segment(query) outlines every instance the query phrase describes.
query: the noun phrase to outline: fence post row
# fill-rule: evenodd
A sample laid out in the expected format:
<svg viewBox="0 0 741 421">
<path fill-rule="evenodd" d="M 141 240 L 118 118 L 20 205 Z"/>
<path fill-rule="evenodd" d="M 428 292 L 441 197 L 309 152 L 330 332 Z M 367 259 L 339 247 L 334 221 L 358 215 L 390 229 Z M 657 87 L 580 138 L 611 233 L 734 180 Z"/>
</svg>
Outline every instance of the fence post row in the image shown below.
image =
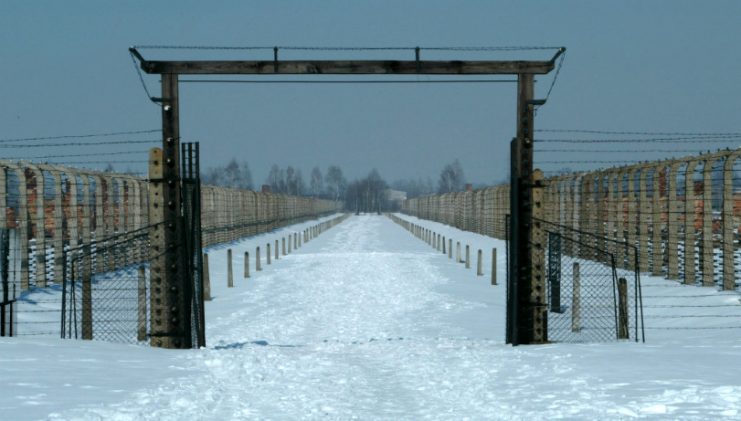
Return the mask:
<svg viewBox="0 0 741 421">
<path fill-rule="evenodd" d="M 696 155 L 674 160 L 644 163 L 589 172 L 568 174 L 546 179 L 544 195 L 544 219 L 567 230 L 566 235 L 573 240 L 566 242 L 564 253 L 594 260 L 587 249 L 579 250 L 578 243 L 590 244 L 614 254 L 618 268 L 634 269 L 636 258 L 632 253 L 637 249 L 640 270 L 693 285 L 697 281 L 706 286 L 720 285 L 725 290 L 735 289 L 734 256 L 739 228 L 733 221 L 740 216 L 738 207 L 734 208 L 736 197 L 733 184 L 734 166 L 741 152 L 737 150 Z M 409 199 L 402 203 L 402 213 L 442 223 L 462 229 L 505 240 L 505 221 L 509 206 L 509 184 L 504 184 L 470 192 L 455 192 Z M 714 269 L 713 262 L 715 250 L 720 247 L 723 262 Z M 415 236 L 423 235 L 423 228 L 412 225 Z M 581 231 L 596 234 L 597 238 L 579 235 Z M 452 241 L 448 239 L 447 252 L 452 257 Z M 722 177 L 713 176 L 719 171 L 724 172 Z M 456 249 L 456 260 L 462 260 Z M 702 172 L 697 171 L 702 164 Z"/>
</svg>

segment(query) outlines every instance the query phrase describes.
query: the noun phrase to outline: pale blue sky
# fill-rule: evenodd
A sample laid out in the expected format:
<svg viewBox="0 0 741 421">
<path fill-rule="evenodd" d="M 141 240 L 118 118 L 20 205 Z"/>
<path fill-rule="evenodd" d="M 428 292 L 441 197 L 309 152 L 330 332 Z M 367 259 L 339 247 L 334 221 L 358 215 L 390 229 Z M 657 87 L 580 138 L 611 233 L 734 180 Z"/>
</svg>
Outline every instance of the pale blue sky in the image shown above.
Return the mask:
<svg viewBox="0 0 741 421">
<path fill-rule="evenodd" d="M 568 47 L 567 58 L 549 103 L 539 111 L 535 127 L 665 131 L 739 132 L 739 103 L 741 99 L 741 1 L 362 1 L 1 1 L 0 9 L 0 138 L 148 129 L 160 127 L 160 111 L 146 100 L 126 49 L 129 45 L 154 44 L 184 45 L 459 46 L 563 45 Z M 201 140 L 205 168 L 235 157 L 249 162 L 256 182 L 263 181 L 271 164 L 298 166 L 306 177 L 312 166 L 339 163 L 349 177 L 362 176 L 375 166 L 387 180 L 419 176 L 436 178 L 444 164 L 458 157 L 471 181 L 489 183 L 502 179 L 508 172 L 508 143 L 514 133 L 515 85 L 267 85 L 182 85 L 181 122 L 183 140 Z M 552 76 L 538 77 L 537 96 L 543 96 Z M 157 77 L 147 76 L 147 84 L 157 92 L 159 88 Z M 22 155 L 26 150 L 0 151 L 5 157 Z M 145 51 L 147 57 L 163 57 L 165 52 Z M 144 152 L 147 145 L 130 145 L 130 149 Z M 662 154 L 640 156 L 652 160 Z M 144 165 L 127 165 L 140 170 Z"/>
</svg>

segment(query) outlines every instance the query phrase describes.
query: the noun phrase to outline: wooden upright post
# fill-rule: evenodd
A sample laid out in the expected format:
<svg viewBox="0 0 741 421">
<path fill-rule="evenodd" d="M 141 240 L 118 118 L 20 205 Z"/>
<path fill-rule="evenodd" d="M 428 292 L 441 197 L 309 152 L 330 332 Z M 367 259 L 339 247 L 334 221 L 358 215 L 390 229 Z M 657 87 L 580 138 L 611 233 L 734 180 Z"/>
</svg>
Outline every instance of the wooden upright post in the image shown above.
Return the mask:
<svg viewBox="0 0 741 421">
<path fill-rule="evenodd" d="M 191 348 L 190 313 L 188 295 L 191 285 L 187 283 L 188 274 L 184 274 L 181 248 L 182 248 L 181 212 L 180 205 L 181 198 L 179 162 L 179 147 L 180 143 L 179 122 L 178 75 L 173 73 L 165 73 L 161 75 L 162 96 L 161 100 L 163 145 L 162 149 L 154 148 L 150 154 L 150 227 L 152 285 L 150 297 L 152 346 L 167 348 Z"/>
<path fill-rule="evenodd" d="M 542 196 L 542 173 L 533 171 L 534 100 L 534 78 L 532 73 L 519 73 L 518 79 L 517 124 L 517 137 L 512 141 L 511 148 L 510 245 L 511 249 L 508 285 L 506 342 L 514 345 L 543 343 L 547 342 L 547 322 L 544 268 L 544 238 L 541 223 L 543 203 Z"/>
</svg>

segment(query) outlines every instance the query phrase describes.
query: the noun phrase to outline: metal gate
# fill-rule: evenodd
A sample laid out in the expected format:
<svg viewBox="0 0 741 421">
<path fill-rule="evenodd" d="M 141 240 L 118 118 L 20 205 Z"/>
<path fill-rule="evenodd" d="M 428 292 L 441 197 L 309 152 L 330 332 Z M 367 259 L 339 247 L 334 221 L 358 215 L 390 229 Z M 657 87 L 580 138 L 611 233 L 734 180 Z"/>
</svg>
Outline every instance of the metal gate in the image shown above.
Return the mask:
<svg viewBox="0 0 741 421">
<path fill-rule="evenodd" d="M 185 268 L 185 273 L 190 279 L 189 283 L 191 287 L 189 300 L 190 307 L 191 342 L 193 347 L 205 347 L 205 320 L 204 303 L 202 246 L 201 229 L 201 206 L 199 154 L 199 143 L 181 143 L 181 158 L 182 206 L 185 231 L 183 249 L 183 260 Z"/>
<path fill-rule="evenodd" d="M 151 246 L 150 233 L 164 221 L 150 226 L 102 239 L 67 250 L 64 255 L 64 273 L 62 287 L 61 337 L 66 338 L 148 344 L 153 336 L 152 319 L 153 297 L 151 291 L 151 262 L 164 254 Z M 200 206 L 199 145 L 185 142 L 182 146 L 181 184 L 182 188 L 181 214 L 184 230 L 182 241 L 177 248 L 184 265 L 184 286 L 188 310 L 186 316 L 189 320 L 185 325 L 189 332 L 185 336 L 188 340 L 187 347 L 205 347 L 205 325 L 204 314 Z"/>
</svg>

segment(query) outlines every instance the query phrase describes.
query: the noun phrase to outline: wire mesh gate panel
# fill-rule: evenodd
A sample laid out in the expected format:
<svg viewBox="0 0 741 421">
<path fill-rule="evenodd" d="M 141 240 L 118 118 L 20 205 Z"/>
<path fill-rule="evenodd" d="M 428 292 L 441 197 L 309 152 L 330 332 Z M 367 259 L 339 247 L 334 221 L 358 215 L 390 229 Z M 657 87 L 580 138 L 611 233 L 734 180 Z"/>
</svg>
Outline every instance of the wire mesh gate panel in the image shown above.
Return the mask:
<svg viewBox="0 0 741 421">
<path fill-rule="evenodd" d="M 185 281 L 190 287 L 189 307 L 190 311 L 191 345 L 195 347 L 205 347 L 205 325 L 202 248 L 200 187 L 199 148 L 199 143 L 183 143 L 181 147 L 182 171 L 182 206 L 185 231 L 183 249 L 183 259 L 185 267 L 185 274 L 189 279 Z"/>
<path fill-rule="evenodd" d="M 67 338 L 133 343 L 147 343 L 149 336 L 149 288 L 150 282 L 149 265 L 150 253 L 148 227 L 75 248 L 66 252 L 65 273 L 62 290 L 61 336 Z"/>
<path fill-rule="evenodd" d="M 620 271 L 616 268 L 614 255 L 591 244 L 583 243 L 558 232 L 548 231 L 546 252 L 547 272 L 548 340 L 552 342 L 604 342 L 622 339 L 633 339 L 638 340 L 643 338 L 640 283 L 634 272 Z"/>
</svg>

